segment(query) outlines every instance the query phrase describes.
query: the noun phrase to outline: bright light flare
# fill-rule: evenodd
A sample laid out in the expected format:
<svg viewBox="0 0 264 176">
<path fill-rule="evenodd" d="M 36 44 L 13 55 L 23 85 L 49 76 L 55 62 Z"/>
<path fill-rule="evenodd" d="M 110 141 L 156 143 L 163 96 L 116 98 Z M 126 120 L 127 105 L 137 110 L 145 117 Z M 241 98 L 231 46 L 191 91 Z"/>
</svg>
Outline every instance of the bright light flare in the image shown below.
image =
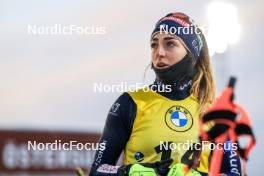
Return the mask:
<svg viewBox="0 0 264 176">
<path fill-rule="evenodd" d="M 239 39 L 241 32 L 241 25 L 239 24 L 237 8 L 232 4 L 223 2 L 213 2 L 208 5 L 207 15 L 209 23 L 208 32 L 206 37 L 208 42 L 209 47 L 210 55 L 212 55 L 216 52 L 217 53 L 221 53 L 225 52 L 228 47 L 228 45 L 231 45 L 237 43 Z"/>
</svg>

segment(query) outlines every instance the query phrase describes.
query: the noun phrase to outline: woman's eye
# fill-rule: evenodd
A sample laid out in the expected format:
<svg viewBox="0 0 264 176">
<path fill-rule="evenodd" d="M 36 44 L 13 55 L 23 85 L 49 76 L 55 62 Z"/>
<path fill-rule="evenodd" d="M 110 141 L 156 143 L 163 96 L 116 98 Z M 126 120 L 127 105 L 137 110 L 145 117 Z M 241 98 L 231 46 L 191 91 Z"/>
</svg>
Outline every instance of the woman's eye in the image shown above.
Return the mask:
<svg viewBox="0 0 264 176">
<path fill-rule="evenodd" d="M 157 45 L 157 43 L 151 43 L 151 48 L 155 48 Z"/>
<path fill-rule="evenodd" d="M 174 42 L 167 42 L 167 44 L 166 44 L 168 47 L 172 47 L 176 46 Z"/>
</svg>

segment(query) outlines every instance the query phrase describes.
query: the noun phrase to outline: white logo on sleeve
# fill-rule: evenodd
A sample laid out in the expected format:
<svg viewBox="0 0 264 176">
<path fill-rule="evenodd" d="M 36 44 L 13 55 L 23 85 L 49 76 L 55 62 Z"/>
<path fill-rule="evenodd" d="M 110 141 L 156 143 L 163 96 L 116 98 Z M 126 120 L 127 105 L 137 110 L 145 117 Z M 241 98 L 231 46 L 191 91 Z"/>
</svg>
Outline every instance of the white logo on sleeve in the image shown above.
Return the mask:
<svg viewBox="0 0 264 176">
<path fill-rule="evenodd" d="M 117 112 L 120 106 L 120 104 L 118 103 L 114 103 L 111 108 L 109 114 L 116 116 L 117 116 Z"/>
</svg>

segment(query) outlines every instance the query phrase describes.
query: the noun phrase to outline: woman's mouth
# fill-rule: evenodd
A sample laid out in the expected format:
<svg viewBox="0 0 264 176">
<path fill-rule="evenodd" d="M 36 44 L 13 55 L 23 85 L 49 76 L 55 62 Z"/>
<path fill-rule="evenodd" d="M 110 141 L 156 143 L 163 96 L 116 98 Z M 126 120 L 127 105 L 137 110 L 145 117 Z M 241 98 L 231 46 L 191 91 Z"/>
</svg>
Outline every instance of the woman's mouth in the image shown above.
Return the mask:
<svg viewBox="0 0 264 176">
<path fill-rule="evenodd" d="M 169 65 L 163 62 L 158 62 L 156 66 L 158 69 L 164 69 L 168 67 L 169 67 Z"/>
</svg>

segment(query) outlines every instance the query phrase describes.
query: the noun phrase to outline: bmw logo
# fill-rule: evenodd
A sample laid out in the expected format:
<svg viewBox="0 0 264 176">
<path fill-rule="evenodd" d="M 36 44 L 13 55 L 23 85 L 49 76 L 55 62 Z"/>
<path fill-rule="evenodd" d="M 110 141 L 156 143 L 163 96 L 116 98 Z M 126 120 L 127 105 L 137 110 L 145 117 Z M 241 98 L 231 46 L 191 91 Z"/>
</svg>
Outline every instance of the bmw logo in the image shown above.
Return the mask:
<svg viewBox="0 0 264 176">
<path fill-rule="evenodd" d="M 139 162 L 143 161 L 144 157 L 143 153 L 141 152 L 136 152 L 134 156 L 137 161 Z"/>
<path fill-rule="evenodd" d="M 170 108 L 169 108 L 166 113 L 165 116 L 165 121 L 167 126 L 171 129 L 178 132 L 183 132 L 187 131 L 192 127 L 193 123 L 193 118 L 189 111 L 185 108 L 181 106 L 174 106 Z"/>
</svg>

